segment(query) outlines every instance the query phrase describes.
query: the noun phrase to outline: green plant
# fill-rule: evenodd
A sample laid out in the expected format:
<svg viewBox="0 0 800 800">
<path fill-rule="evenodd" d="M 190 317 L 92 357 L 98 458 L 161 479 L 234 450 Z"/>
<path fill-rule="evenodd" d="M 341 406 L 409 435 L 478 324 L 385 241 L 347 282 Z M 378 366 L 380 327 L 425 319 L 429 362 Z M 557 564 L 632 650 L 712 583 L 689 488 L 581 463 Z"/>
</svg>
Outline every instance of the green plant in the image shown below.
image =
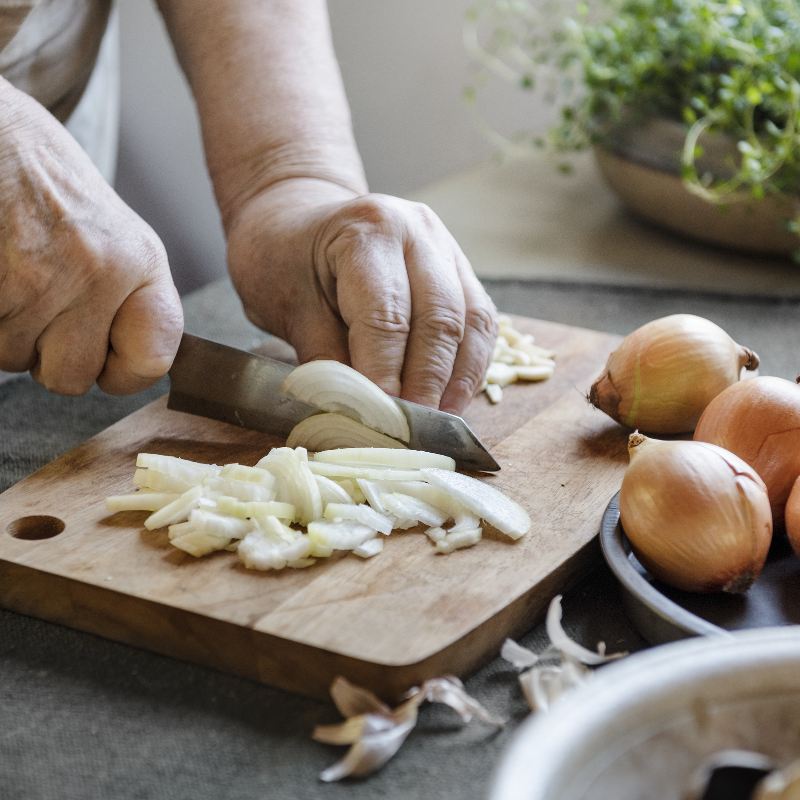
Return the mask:
<svg viewBox="0 0 800 800">
<path fill-rule="evenodd" d="M 618 127 L 661 116 L 685 123 L 686 136 L 681 165 L 687 188 L 718 203 L 747 194 L 756 198 L 777 194 L 800 195 L 800 5 L 797 0 L 602 0 L 565 7 L 568 3 L 543 0 L 482 0 L 468 12 L 464 38 L 483 74 L 493 73 L 528 90 L 542 88 L 560 106 L 559 122 L 546 135 L 527 133 L 514 137 L 513 144 L 550 145 L 561 151 L 574 151 L 608 139 Z M 709 174 L 699 165 L 707 135 L 722 134 L 736 142 L 723 174 Z M 468 98 L 475 99 L 475 87 L 469 88 Z M 800 232 L 797 219 L 791 224 Z"/>
</svg>

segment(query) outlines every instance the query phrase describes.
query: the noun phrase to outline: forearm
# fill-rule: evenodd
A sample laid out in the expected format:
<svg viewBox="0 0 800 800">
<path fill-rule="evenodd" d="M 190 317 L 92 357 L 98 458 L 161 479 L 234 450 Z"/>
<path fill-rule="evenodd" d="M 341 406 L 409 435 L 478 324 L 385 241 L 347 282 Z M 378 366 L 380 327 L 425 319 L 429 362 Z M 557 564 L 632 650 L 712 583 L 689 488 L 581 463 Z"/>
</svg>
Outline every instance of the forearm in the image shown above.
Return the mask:
<svg viewBox="0 0 800 800">
<path fill-rule="evenodd" d="M 290 179 L 309 179 L 343 187 L 341 191 L 355 195 L 368 191 L 352 132 L 349 111 L 332 45 L 324 0 L 204 0 L 157 0 L 180 60 L 192 87 L 201 121 L 207 161 L 225 226 L 229 227 L 241 206 L 254 196 Z"/>
</svg>

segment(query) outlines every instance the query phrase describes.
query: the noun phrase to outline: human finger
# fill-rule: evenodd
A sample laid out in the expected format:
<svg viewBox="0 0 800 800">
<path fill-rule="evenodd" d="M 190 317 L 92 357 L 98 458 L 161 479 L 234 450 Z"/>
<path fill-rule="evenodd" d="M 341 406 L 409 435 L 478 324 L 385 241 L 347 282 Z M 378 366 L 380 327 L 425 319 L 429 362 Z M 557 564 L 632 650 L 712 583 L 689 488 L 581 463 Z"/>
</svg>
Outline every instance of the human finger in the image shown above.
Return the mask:
<svg viewBox="0 0 800 800">
<path fill-rule="evenodd" d="M 408 339 L 402 378 L 402 398 L 438 409 L 444 391 L 452 375 L 457 353 L 465 331 L 465 297 L 455 268 L 453 251 L 447 246 L 443 247 L 426 235 L 418 235 L 407 248 L 407 264 L 412 302 L 411 328 Z"/>
<path fill-rule="evenodd" d="M 464 336 L 460 344 L 453 368 L 452 374 L 442 397 L 441 406 L 442 410 L 457 414 L 461 413 L 480 388 L 491 359 L 497 334 L 497 313 L 493 302 L 476 277 L 469 262 L 459 248 L 456 258 L 457 267 L 463 288 L 466 306 Z"/>
<path fill-rule="evenodd" d="M 183 317 L 180 299 L 169 275 L 160 275 L 150 283 L 144 284 L 130 293 L 117 310 L 110 327 L 108 339 L 109 349 L 104 367 L 97 380 L 99 387 L 110 394 L 129 394 L 142 390 L 164 375 L 170 368 L 179 344 L 183 328 Z"/>
<path fill-rule="evenodd" d="M 342 318 L 348 329 L 348 345 L 351 365 L 391 395 L 400 396 L 402 375 L 411 318 L 411 295 L 401 240 L 397 237 L 377 235 L 358 239 L 336 257 L 337 300 Z"/>
</svg>

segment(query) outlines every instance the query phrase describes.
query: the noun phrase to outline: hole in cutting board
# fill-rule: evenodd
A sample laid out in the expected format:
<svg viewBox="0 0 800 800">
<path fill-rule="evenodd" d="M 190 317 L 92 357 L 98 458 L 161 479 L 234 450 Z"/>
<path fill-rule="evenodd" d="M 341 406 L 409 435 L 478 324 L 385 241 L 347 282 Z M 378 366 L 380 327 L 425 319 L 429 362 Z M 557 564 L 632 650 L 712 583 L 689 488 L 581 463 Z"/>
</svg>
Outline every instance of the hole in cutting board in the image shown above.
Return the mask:
<svg viewBox="0 0 800 800">
<path fill-rule="evenodd" d="M 11 522 L 7 527 L 7 532 L 16 538 L 26 540 L 41 540 L 51 538 L 61 533 L 65 528 L 64 521 L 56 517 L 44 515 L 34 515 L 19 518 Z"/>
</svg>

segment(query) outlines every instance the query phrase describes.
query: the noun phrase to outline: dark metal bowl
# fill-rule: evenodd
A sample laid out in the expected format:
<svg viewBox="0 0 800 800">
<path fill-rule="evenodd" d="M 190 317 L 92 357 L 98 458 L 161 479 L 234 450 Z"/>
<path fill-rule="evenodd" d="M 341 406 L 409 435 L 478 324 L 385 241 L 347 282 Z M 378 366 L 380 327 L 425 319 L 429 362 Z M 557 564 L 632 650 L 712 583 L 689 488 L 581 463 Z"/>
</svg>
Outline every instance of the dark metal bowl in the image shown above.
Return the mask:
<svg viewBox="0 0 800 800">
<path fill-rule="evenodd" d="M 726 636 L 731 630 L 800 624 L 800 559 L 792 551 L 784 535 L 776 535 L 764 570 L 746 594 L 736 595 L 721 593 L 706 594 L 685 592 L 667 586 L 651 576 L 635 557 L 619 521 L 619 494 L 610 500 L 603 517 L 600 534 L 601 549 L 609 567 L 620 583 L 626 612 L 639 632 L 651 643 L 662 643 L 691 636 L 708 635 Z"/>
</svg>

